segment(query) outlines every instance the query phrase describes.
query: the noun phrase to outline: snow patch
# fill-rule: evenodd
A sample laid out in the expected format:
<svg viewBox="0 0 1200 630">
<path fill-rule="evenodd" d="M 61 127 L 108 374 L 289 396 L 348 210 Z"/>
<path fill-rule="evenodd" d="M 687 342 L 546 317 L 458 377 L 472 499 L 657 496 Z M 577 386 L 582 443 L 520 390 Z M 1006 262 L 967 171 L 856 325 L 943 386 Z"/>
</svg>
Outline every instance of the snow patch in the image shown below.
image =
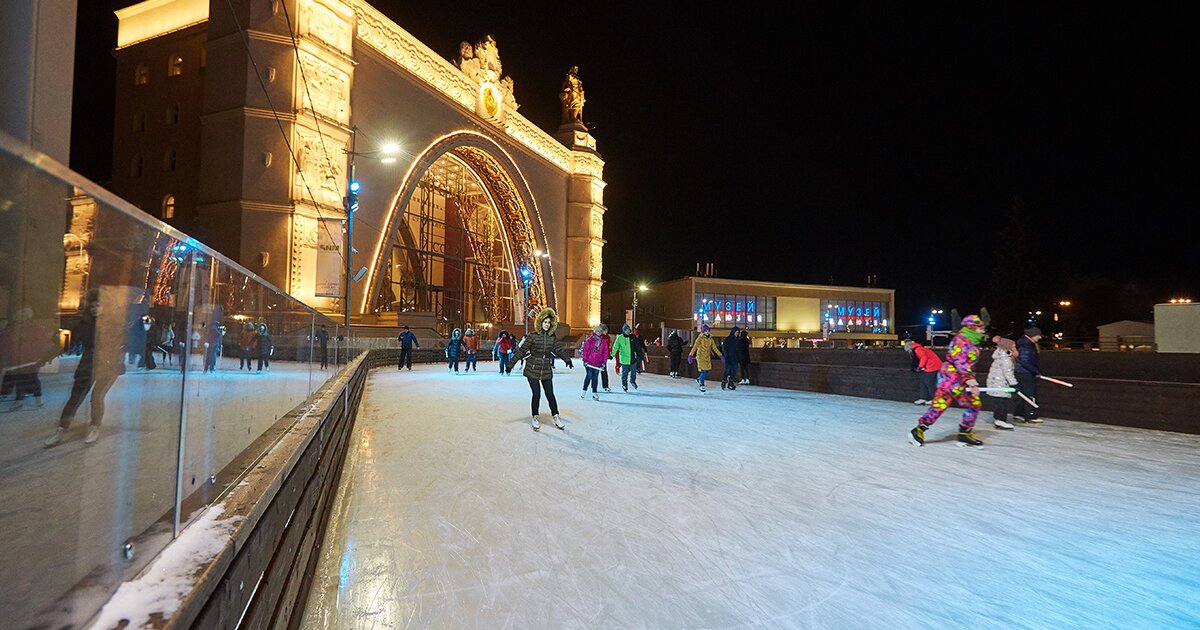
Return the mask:
<svg viewBox="0 0 1200 630">
<path fill-rule="evenodd" d="M 151 616 L 157 614 L 163 618 L 171 617 L 184 599 L 196 587 L 196 575 L 198 568 L 211 561 L 224 549 L 237 523 L 245 519 L 241 516 L 218 520 L 224 509 L 224 504 L 220 503 L 209 507 L 196 521 L 184 529 L 178 538 L 166 546 L 159 556 L 135 579 L 124 583 L 101 610 L 97 618 L 89 628 L 97 630 L 116 627 L 135 628 L 150 627 Z"/>
</svg>

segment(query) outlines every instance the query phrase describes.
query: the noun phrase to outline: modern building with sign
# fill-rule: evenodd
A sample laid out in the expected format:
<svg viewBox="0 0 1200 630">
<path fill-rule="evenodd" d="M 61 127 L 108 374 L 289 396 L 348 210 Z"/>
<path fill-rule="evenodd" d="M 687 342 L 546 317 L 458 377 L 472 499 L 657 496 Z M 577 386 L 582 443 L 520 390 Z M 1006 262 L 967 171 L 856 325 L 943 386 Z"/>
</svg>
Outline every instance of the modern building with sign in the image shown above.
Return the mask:
<svg viewBox="0 0 1200 630">
<path fill-rule="evenodd" d="M 363 0 L 149 0 L 118 10 L 117 73 L 112 190 L 146 211 L 209 243 L 271 283 L 319 309 L 341 316 L 347 274 L 353 280 L 349 311 L 355 323 L 388 325 L 398 322 L 444 328 L 473 323 L 519 324 L 530 309 L 551 305 L 574 331 L 585 330 L 599 320 L 603 239 L 603 161 L 583 120 L 584 90 L 578 69 L 563 61 L 562 122 L 552 135 L 520 115 L 513 78 L 503 72 L 498 44 L 489 36 L 461 44 L 457 58 L 446 60 Z M 353 247 L 346 248 L 345 228 L 352 173 L 361 186 L 353 216 Z"/>
<path fill-rule="evenodd" d="M 605 292 L 602 297 L 601 319 L 615 329 L 622 323 L 636 324 L 642 335 L 651 342 L 676 330 L 687 336 L 706 323 L 719 335 L 735 326 L 748 330 L 754 346 L 822 347 L 844 347 L 854 345 L 893 345 L 897 340 L 894 327 L 895 295 L 894 289 L 829 286 L 741 280 L 709 277 L 686 277 L 681 279 L 649 285 L 643 290 L 632 287 L 626 290 Z"/>
</svg>

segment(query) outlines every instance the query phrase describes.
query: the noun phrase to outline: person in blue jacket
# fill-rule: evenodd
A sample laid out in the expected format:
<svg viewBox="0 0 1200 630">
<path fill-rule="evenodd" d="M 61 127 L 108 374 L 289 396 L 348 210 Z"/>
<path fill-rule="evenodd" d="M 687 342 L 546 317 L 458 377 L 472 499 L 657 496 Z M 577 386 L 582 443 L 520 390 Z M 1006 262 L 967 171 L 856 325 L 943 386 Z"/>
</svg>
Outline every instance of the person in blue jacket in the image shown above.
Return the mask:
<svg viewBox="0 0 1200 630">
<path fill-rule="evenodd" d="M 398 337 L 401 347 L 398 369 L 403 369 L 406 367 L 410 372 L 412 368 L 412 350 L 414 343 L 417 348 L 421 348 L 415 334 L 410 331 L 409 326 L 405 325 L 402 331 Z"/>
<path fill-rule="evenodd" d="M 462 330 L 459 328 L 455 328 L 445 350 L 445 354 L 448 361 L 448 371 L 452 371 L 457 375 L 459 372 L 459 359 L 467 351 L 467 346 L 462 338 Z"/>
<path fill-rule="evenodd" d="M 1015 370 L 1018 391 L 1037 403 L 1037 381 L 1040 374 L 1038 342 L 1042 337 L 1042 331 L 1036 327 L 1030 327 L 1024 331 L 1024 335 L 1016 342 L 1018 354 Z M 1014 417 L 1019 416 L 1027 423 L 1040 423 L 1037 409 L 1018 396 L 1014 403 L 1015 408 Z"/>
<path fill-rule="evenodd" d="M 740 327 L 734 326 L 722 343 L 724 370 L 722 384 L 722 389 L 736 390 L 738 378 L 738 365 L 741 359 Z"/>
</svg>

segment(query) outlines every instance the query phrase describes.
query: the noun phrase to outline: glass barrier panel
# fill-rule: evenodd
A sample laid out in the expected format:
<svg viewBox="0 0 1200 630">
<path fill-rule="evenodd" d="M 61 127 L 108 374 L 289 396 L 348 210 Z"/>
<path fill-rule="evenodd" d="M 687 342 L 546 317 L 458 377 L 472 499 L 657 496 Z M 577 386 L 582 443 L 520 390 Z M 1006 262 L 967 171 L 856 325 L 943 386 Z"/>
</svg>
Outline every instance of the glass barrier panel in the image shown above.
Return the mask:
<svg viewBox="0 0 1200 630">
<path fill-rule="evenodd" d="M 86 621 L 96 610 L 94 591 L 111 592 L 121 580 L 154 555 L 172 538 L 182 382 L 167 331 L 186 329 L 188 280 L 172 259 L 172 238 L 121 210 L 96 201 L 59 177 L 33 167 L 27 158 L 9 151 L 8 140 L 0 154 L 0 368 L 2 372 L 0 432 L 0 529 L 5 539 L 0 548 L 0 604 L 6 627 L 59 626 Z M 67 600 L 90 588 L 94 598 Z"/>
</svg>

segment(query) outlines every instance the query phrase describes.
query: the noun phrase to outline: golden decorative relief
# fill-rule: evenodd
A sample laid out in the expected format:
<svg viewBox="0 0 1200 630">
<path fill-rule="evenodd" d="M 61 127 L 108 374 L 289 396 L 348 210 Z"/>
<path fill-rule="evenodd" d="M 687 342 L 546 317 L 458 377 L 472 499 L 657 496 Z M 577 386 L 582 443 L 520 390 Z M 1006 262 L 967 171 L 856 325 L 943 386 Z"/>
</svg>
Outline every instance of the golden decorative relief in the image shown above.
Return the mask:
<svg viewBox="0 0 1200 630">
<path fill-rule="evenodd" d="M 344 167 L 340 153 L 332 153 L 338 150 L 338 146 L 330 147 L 324 145 L 316 132 L 298 124 L 294 126 L 296 137 L 294 145 L 297 149 L 297 159 L 301 172 L 293 174 L 293 199 L 310 201 L 321 205 L 342 208 L 343 175 Z M 327 156 L 326 149 L 330 151 Z"/>
<path fill-rule="evenodd" d="M 581 174 L 601 178 L 603 174 L 604 161 L 596 155 L 584 152 L 579 152 L 573 155 L 571 172 L 575 174 Z"/>
<path fill-rule="evenodd" d="M 350 78 L 348 74 L 306 51 L 300 51 L 299 56 L 308 84 L 308 90 L 301 90 L 301 98 L 305 107 L 321 115 L 345 124 L 349 123 L 348 103 L 350 94 Z M 308 101 L 311 92 L 312 102 Z"/>
<path fill-rule="evenodd" d="M 333 48 L 348 55 L 352 54 L 352 46 L 353 34 L 351 25 L 333 10 L 327 6 L 313 0 L 302 0 L 301 7 L 299 11 L 298 31 L 301 36 L 314 36 Z"/>
</svg>

